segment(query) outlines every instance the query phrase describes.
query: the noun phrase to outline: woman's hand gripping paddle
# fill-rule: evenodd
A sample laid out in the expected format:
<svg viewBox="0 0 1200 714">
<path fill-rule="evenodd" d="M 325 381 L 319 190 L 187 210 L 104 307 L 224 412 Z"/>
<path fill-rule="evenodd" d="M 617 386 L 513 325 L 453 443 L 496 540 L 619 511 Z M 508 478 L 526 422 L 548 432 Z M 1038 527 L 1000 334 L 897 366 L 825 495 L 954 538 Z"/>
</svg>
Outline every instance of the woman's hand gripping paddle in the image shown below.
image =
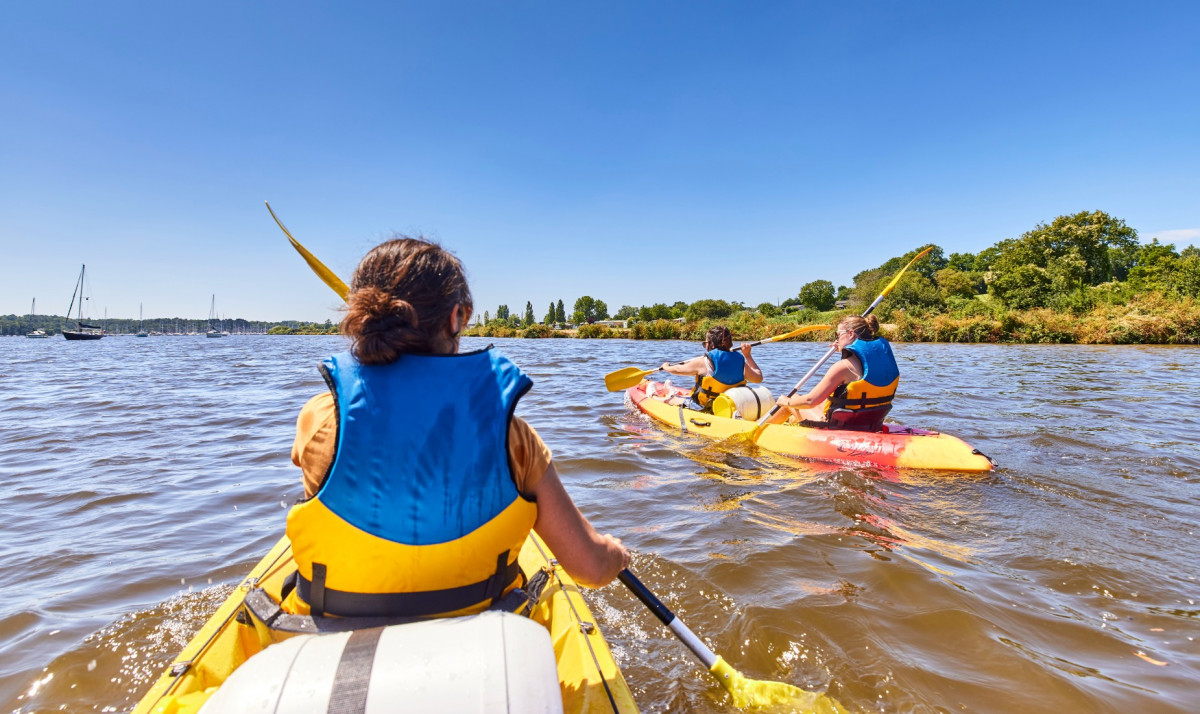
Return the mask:
<svg viewBox="0 0 1200 714">
<path fill-rule="evenodd" d="M 610 392 L 620 391 L 631 388 L 639 384 L 643 378 L 660 370 L 656 369 L 645 370 L 634 367 L 628 367 L 610 373 L 605 376 L 606 389 Z M 781 341 L 810 332 L 831 329 L 828 325 L 807 325 L 785 334 L 753 342 L 750 346 L 756 346 L 767 343 Z"/>
<path fill-rule="evenodd" d="M 867 317 L 895 287 L 904 274 L 915 262 L 929 253 L 934 247 L 930 246 L 916 255 L 891 281 L 862 314 L 861 317 Z M 834 355 L 836 348 L 832 346 L 800 380 L 786 396 L 790 397 L 797 393 L 800 389 L 816 372 L 827 361 Z M 750 434 L 749 440 L 753 443 L 757 442 L 769 421 L 781 408 L 777 403 L 768 413 L 758 420 L 757 427 Z"/>
<path fill-rule="evenodd" d="M 845 714 L 846 710 L 835 700 L 827 696 L 784 683 L 748 679 L 711 650 L 654 595 L 628 568 L 620 572 L 618 577 L 634 594 L 697 658 L 732 696 L 735 706 L 742 708 L 777 708 L 787 711 L 823 714 Z"/>
</svg>

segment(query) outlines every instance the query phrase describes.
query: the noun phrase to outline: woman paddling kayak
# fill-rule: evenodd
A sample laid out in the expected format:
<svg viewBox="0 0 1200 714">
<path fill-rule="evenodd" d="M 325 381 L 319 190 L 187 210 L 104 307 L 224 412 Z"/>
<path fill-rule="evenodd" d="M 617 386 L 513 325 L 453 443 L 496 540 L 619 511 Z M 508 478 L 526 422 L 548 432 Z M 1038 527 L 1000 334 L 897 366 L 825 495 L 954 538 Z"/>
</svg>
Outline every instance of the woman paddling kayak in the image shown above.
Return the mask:
<svg viewBox="0 0 1200 714">
<path fill-rule="evenodd" d="M 891 406 L 899 381 L 899 370 L 888 341 L 878 335 L 879 324 L 875 316 L 862 317 L 851 315 L 838 322 L 834 345 L 843 356 L 808 394 L 781 397 L 775 402 L 783 408 L 770 421 L 776 423 L 789 419 L 809 427 L 878 432 Z"/>
<path fill-rule="evenodd" d="M 298 570 L 297 585 L 282 603 L 286 612 L 369 617 L 459 615 L 505 605 L 504 596 L 522 584 L 516 557 L 532 528 L 546 541 L 566 570 L 582 584 L 595 588 L 609 582 L 628 564 L 629 554 L 617 538 L 597 533 L 564 490 L 547 447 L 530 425 L 513 415 L 517 402 L 533 383 L 515 364 L 490 348 L 458 354 L 460 332 L 472 315 L 472 300 L 460 261 L 439 246 L 419 238 L 399 238 L 382 243 L 367 254 L 354 272 L 341 332 L 352 340 L 350 351 L 325 359 L 320 369 L 331 391 L 313 397 L 301 411 L 291 458 L 302 470 L 307 500 L 291 509 L 286 525 Z"/>
<path fill-rule="evenodd" d="M 682 404 L 686 408 L 710 413 L 715 398 L 729 389 L 751 383 L 761 383 L 764 376 L 751 355 L 752 344 L 742 344 L 737 352 L 733 351 L 731 333 L 727 327 L 717 326 L 707 330 L 704 343 L 705 354 L 677 364 L 663 363 L 660 369 L 672 374 L 695 377 L 695 386 L 690 396 L 686 398 L 671 396 L 673 390 L 668 389 L 667 394 L 660 398 L 672 405 Z M 655 383 L 646 382 L 647 394 L 653 396 L 649 391 Z"/>
</svg>

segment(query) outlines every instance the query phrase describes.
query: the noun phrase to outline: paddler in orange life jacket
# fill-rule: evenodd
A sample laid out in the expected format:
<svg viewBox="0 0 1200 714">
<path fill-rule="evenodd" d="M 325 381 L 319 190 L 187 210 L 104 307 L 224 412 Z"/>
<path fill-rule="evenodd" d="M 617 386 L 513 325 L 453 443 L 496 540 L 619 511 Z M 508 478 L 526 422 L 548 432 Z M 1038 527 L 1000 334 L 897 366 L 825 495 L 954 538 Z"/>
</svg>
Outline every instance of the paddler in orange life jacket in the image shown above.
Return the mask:
<svg viewBox="0 0 1200 714">
<path fill-rule="evenodd" d="M 408 237 L 386 241 L 369 252 L 355 270 L 340 331 L 350 339 L 350 350 L 326 359 L 319 368 L 330 390 L 310 399 L 299 415 L 291 460 L 302 469 L 306 499 L 288 513 L 287 530 L 298 571 L 297 585 L 283 601 L 284 610 L 297 614 L 372 617 L 421 617 L 466 614 L 519 599 L 512 591 L 523 583 L 516 556 L 532 528 L 538 532 L 567 571 L 580 583 L 594 588 L 610 582 L 628 564 L 629 554 L 617 538 L 597 533 L 564 490 L 548 448 L 530 425 L 513 414 L 519 399 L 533 384 L 528 376 L 492 348 L 459 354 L 459 334 L 472 315 L 472 300 L 460 261 L 436 244 Z"/>
<path fill-rule="evenodd" d="M 867 317 L 847 316 L 839 322 L 834 346 L 840 351 L 842 359 L 830 368 L 818 384 L 807 394 L 781 397 L 776 401 L 782 408 L 771 422 L 780 422 L 787 418 L 785 412 L 792 411 L 792 419 L 805 426 L 866 431 L 879 431 L 890 408 L 899 383 L 899 370 L 889 342 L 878 335 L 879 324 L 877 318 L 872 315 Z"/>
<path fill-rule="evenodd" d="M 695 377 L 695 386 L 691 395 L 687 398 L 671 397 L 663 399 L 671 405 L 681 404 L 686 408 L 698 411 L 711 411 L 713 400 L 720 394 L 732 388 L 763 381 L 763 374 L 751 356 L 751 344 L 742 344 L 737 352 L 733 350 L 731 333 L 727 327 L 717 326 L 707 330 L 704 345 L 705 354 L 679 364 L 663 363 L 660 369 L 672 374 Z"/>
</svg>

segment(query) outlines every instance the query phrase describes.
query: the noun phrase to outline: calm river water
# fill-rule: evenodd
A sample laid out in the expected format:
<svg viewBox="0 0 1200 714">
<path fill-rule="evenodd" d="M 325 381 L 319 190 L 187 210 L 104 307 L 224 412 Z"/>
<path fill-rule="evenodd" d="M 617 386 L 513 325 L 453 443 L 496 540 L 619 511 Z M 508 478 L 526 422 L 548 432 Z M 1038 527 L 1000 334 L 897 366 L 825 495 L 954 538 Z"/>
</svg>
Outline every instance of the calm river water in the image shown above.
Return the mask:
<svg viewBox="0 0 1200 714">
<path fill-rule="evenodd" d="M 1199 448 L 1200 348 L 898 344 L 903 380 L 894 418 L 960 436 L 1001 464 L 994 474 L 889 472 L 796 462 L 664 431 L 603 390 L 603 374 L 693 356 L 700 348 L 693 343 L 571 340 L 496 340 L 537 382 L 518 410 L 551 446 L 569 492 L 598 527 L 621 537 L 635 552 L 634 569 L 714 649 L 747 675 L 828 691 L 856 712 L 967 711 L 1195 712 L 1200 709 Z M 0 601 L 0 700 L 8 711 L 125 711 L 283 529 L 286 508 L 301 492 L 298 471 L 288 461 L 296 413 L 307 398 L 325 388 L 314 366 L 342 344 L 340 337 L 230 337 L 219 341 L 193 337 L 109 338 L 96 343 L 0 338 L 0 523 L 5 580 Z M 590 593 L 590 601 L 644 712 L 729 712 L 731 703 L 685 651 L 618 583 Z M 824 343 L 763 345 L 754 352 L 774 393 L 785 392 L 824 350 Z"/>
</svg>

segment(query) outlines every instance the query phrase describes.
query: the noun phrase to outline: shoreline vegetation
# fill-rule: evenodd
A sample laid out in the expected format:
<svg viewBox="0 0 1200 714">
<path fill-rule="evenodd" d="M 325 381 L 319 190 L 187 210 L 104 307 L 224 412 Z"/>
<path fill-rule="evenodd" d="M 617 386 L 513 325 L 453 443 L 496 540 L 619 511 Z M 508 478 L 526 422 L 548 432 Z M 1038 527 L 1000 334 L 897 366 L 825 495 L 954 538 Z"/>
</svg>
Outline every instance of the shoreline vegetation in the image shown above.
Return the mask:
<svg viewBox="0 0 1200 714">
<path fill-rule="evenodd" d="M 1180 251 L 1157 240 L 1141 244 L 1135 229 L 1100 210 L 1056 217 L 1015 238 L 1003 240 L 977 254 L 953 253 L 947 256 L 939 246 L 910 269 L 876 311 L 886 337 L 901 342 L 1133 344 L 1200 344 L 1200 249 L 1190 246 Z M 920 251 L 932 245 L 926 244 L 855 275 L 853 286 L 834 287 L 829 281 L 815 280 L 801 287 L 795 298 L 754 307 L 717 298 L 638 307 L 626 305 L 610 317 L 605 303 L 590 296 L 580 297 L 568 317 L 562 300 L 551 304 L 544 320 L 536 323 L 528 301 L 523 320 L 501 304 L 494 318 L 487 312 L 462 334 L 478 337 L 680 339 L 700 342 L 708 328 L 718 323 L 728 326 L 736 340 L 749 341 L 783 334 L 804 325 L 833 324 L 845 315 L 860 314 L 897 272 Z M 800 340 L 829 341 L 832 335 L 820 332 L 800 336 Z"/>
<path fill-rule="evenodd" d="M 752 307 L 736 301 L 712 299 L 635 307 L 624 305 L 610 317 L 606 303 L 590 296 L 579 297 L 569 315 L 562 300 L 550 304 L 543 320 L 537 321 L 529 301 L 521 317 L 502 304 L 493 315 L 485 309 L 463 335 L 496 338 L 615 338 L 700 341 L 714 324 L 728 325 L 736 341 L 752 341 L 786 333 L 806 325 L 834 325 L 843 315 L 860 314 L 895 274 L 926 246 L 934 249 L 908 271 L 875 311 L 885 336 L 899 342 L 1133 344 L 1200 344 L 1200 248 L 1139 241 L 1137 231 L 1101 210 L 1062 216 L 979 252 L 945 254 L 940 246 L 926 244 L 855 275 L 851 286 L 836 286 L 824 279 L 805 283 L 794 298 Z M 234 334 L 315 335 L 338 334 L 338 325 L 328 319 L 322 322 L 219 320 L 221 330 Z M 212 324 L 207 320 L 178 318 L 112 319 L 103 322 L 110 335 L 133 334 L 144 328 L 154 335 L 201 334 Z M 39 329 L 54 337 L 71 321 L 56 315 L 4 315 L 0 317 L 0 336 L 22 336 Z M 832 333 L 814 332 L 797 339 L 828 342 Z"/>
</svg>

